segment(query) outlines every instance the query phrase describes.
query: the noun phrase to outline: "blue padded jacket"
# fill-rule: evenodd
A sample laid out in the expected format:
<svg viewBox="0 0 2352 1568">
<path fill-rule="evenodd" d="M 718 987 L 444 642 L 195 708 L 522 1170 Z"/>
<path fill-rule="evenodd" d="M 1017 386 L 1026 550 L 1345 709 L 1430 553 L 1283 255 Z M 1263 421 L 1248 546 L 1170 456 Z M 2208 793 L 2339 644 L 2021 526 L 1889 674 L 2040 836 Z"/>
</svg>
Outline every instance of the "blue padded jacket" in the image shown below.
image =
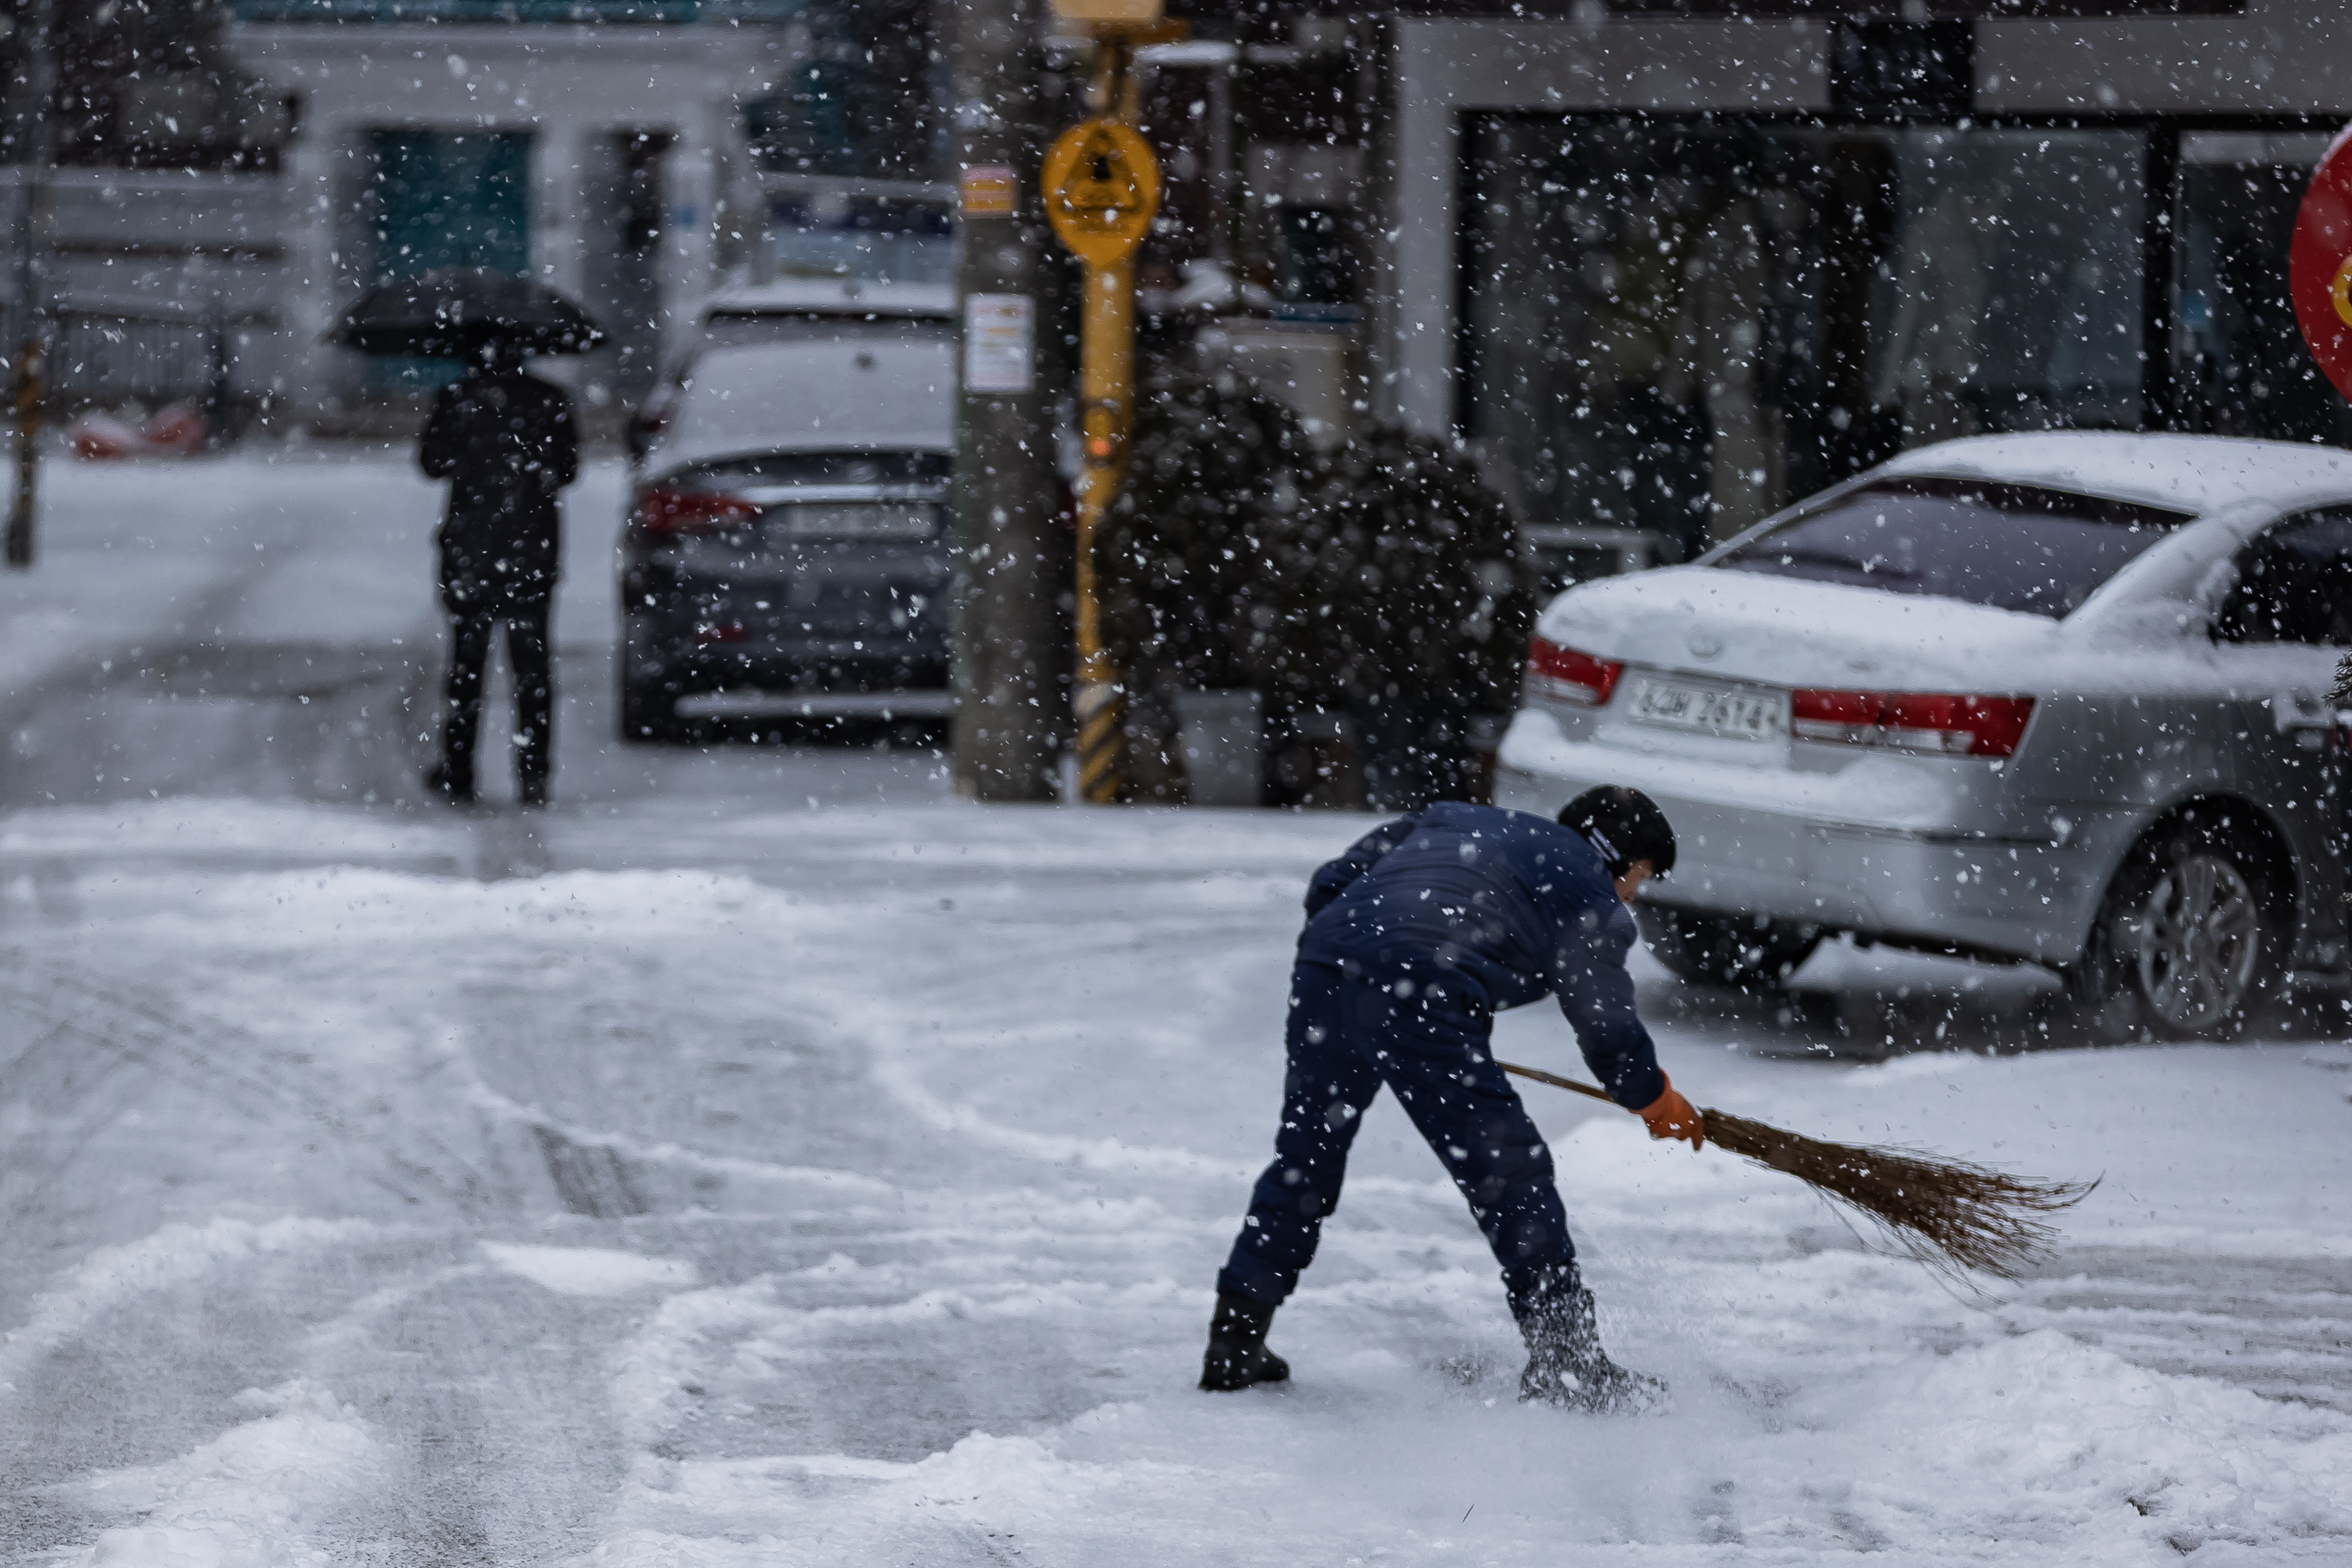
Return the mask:
<svg viewBox="0 0 2352 1568">
<path fill-rule="evenodd" d="M 1580 833 L 1538 816 L 1443 801 L 1377 828 L 1317 871 L 1310 884 L 1298 956 L 1376 979 L 1436 964 L 1475 983 L 1495 1012 L 1556 995 L 1590 1067 L 1615 1101 L 1632 1110 L 1655 1101 L 1666 1087 L 1651 1038 L 1638 1016 L 1626 959 L 1637 931 L 1598 855 Z"/>
</svg>

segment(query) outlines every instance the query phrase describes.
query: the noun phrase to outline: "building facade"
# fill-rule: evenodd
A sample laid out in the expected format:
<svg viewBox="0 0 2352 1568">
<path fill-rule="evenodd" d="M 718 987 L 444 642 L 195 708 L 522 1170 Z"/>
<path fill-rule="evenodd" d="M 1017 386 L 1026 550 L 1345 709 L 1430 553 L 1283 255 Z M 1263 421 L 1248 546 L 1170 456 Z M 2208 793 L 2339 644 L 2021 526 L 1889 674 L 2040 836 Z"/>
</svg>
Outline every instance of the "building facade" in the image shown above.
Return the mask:
<svg viewBox="0 0 2352 1568">
<path fill-rule="evenodd" d="M 2286 289 L 2287 239 L 2313 163 L 2352 112 L 2352 79 L 2338 68 L 2343 7 L 2319 0 L 2250 0 L 2243 5 L 2100 16 L 1894 18 L 1641 13 L 1594 5 L 1546 23 L 1403 17 L 1357 32 L 1368 79 L 1360 238 L 1366 401 L 1382 416 L 1476 443 L 1532 528 L 1637 531 L 1676 559 L 1895 450 L 1963 434 L 2061 427 L 2182 429 L 2352 444 L 2352 413 L 2316 372 L 2296 330 Z"/>
<path fill-rule="evenodd" d="M 549 371 L 575 384 L 591 416 L 634 405 L 654 384 L 667 339 L 719 282 L 793 273 L 948 276 L 953 240 L 939 171 L 927 0 L 183 0 L 154 38 L 130 51 L 103 29 L 68 48 L 53 137 L 63 164 L 47 177 L 47 279 L 58 397 L 66 407 L 159 402 L 200 394 L 225 371 L 232 403 L 330 431 L 398 426 L 451 367 L 365 360 L 323 341 L 342 310 L 368 287 L 442 266 L 479 265 L 532 277 L 581 300 L 611 331 L 613 346 Z M 21 163 L 0 170 L 0 205 L 14 206 L 23 182 Z"/>
<path fill-rule="evenodd" d="M 529 276 L 581 300 L 611 331 L 614 346 L 571 368 L 590 408 L 634 400 L 652 382 L 667 319 L 758 243 L 759 211 L 740 129 L 744 105 L 775 95 L 807 47 L 806 30 L 766 10 L 615 5 L 601 19 L 593 6 L 468 7 L 301 5 L 297 0 L 245 0 L 227 37 L 236 61 L 299 110 L 269 180 L 281 205 L 269 352 L 240 355 L 247 384 L 291 409 L 344 412 L 362 422 L 435 374 L 425 367 L 367 361 L 322 342 L 339 314 L 366 287 L 440 266 L 480 265 Z"/>
<path fill-rule="evenodd" d="M 1475 443 L 1530 527 L 1596 529 L 1596 559 L 1675 558 L 1891 451 L 1952 434 L 2060 426 L 2207 430 L 2344 442 L 2352 420 L 2307 361 L 2285 301 L 2285 237 L 2312 162 L 2352 110 L 2331 0 L 2063 0 L 1966 16 L 1945 5 L 1853 16 L 1795 0 L 1561 0 L 1552 19 L 1339 16 L 1183 0 L 1197 41 L 1150 51 L 1144 115 L 1170 174 L 1167 216 L 1142 260 L 1147 311 L 1186 300 L 1220 314 L 1214 342 L 1284 380 L 1319 425 L 1376 417 Z M 633 403 L 654 376 L 661 339 L 718 280 L 835 272 L 929 282 L 951 277 L 953 245 L 937 57 L 926 0 L 231 0 L 221 39 L 236 93 L 143 76 L 109 108 L 108 136 L 157 155 L 59 172 L 53 197 L 61 377 L 83 402 L 166 394 L 229 338 L 236 393 L 331 426 L 413 404 L 420 368 L 368 363 L 320 340 L 364 287 L 430 266 L 473 262 L 525 271 L 578 296 L 615 331 L 616 346 L 572 368 L 592 407 Z M 202 168 L 167 156 L 193 111 L 236 130 Z"/>
</svg>

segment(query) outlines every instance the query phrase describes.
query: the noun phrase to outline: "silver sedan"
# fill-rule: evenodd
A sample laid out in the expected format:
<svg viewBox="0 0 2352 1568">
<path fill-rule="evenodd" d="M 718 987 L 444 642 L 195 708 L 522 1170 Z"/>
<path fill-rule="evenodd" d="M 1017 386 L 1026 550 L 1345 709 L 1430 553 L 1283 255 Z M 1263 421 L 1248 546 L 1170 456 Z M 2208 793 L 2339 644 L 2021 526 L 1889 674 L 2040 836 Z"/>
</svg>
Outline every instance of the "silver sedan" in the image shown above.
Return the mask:
<svg viewBox="0 0 2352 1568">
<path fill-rule="evenodd" d="M 1678 831 L 1681 861 L 1641 911 L 1654 952 L 1685 977 L 1732 984 L 1778 982 L 1832 932 L 1913 949 L 2044 964 L 2063 974 L 2095 1031 L 2109 1037 L 2215 1038 L 2242 1029 L 2260 1003 L 2290 986 L 2340 987 L 2347 968 L 2344 874 L 2338 860 L 2344 744 L 2327 693 L 2352 636 L 2352 452 L 2218 437 L 2059 433 L 1969 439 L 1916 450 L 1777 515 L 1691 564 L 1588 583 L 1560 595 L 1539 618 L 1521 708 L 1501 747 L 1500 803 L 1547 811 L 1589 784 L 1630 784 L 1655 796 Z"/>
</svg>

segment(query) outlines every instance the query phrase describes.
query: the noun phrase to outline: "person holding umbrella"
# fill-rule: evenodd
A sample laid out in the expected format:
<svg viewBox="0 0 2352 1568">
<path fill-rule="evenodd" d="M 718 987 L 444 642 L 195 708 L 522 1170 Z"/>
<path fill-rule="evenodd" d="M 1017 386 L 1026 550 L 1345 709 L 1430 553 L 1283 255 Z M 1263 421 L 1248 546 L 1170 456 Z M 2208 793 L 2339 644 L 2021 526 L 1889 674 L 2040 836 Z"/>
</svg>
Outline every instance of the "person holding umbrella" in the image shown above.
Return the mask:
<svg viewBox="0 0 2352 1568">
<path fill-rule="evenodd" d="M 603 340 L 602 331 L 569 300 L 523 279 L 481 268 L 447 268 L 383 286 L 365 296 L 345 317 L 337 340 L 368 353 L 462 360 L 466 375 L 438 390 L 418 456 L 425 474 L 450 482 L 444 520 L 438 531 L 440 595 L 451 620 L 440 760 L 426 775 L 427 789 L 455 805 L 472 802 L 483 678 L 491 641 L 503 625 L 515 689 L 518 795 L 525 807 L 545 805 L 552 763 L 553 675 L 550 620 L 561 555 L 558 494 L 578 476 L 578 442 L 571 399 L 563 390 L 522 370 L 530 353 L 583 352 Z"/>
<path fill-rule="evenodd" d="M 427 787 L 454 804 L 468 804 L 475 795 L 475 759 L 485 666 L 492 639 L 503 623 L 514 689 L 518 798 L 527 807 L 546 805 L 551 769 L 553 675 L 550 641 L 551 599 L 561 566 L 558 492 L 577 478 L 578 447 L 571 399 L 564 391 L 529 374 L 496 337 L 485 337 L 467 375 L 439 389 L 420 447 L 420 466 L 428 477 L 449 480 L 448 501 L 438 534 L 441 600 L 451 619 L 451 648 L 446 675 L 442 759 L 426 775 Z"/>
</svg>

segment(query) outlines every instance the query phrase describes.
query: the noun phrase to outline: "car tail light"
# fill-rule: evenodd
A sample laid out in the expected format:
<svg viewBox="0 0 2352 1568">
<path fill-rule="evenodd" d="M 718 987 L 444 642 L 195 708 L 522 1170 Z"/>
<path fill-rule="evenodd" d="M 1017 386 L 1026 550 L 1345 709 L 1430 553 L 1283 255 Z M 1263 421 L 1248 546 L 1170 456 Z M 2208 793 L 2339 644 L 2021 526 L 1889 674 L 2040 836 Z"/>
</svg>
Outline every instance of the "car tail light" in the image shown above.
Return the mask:
<svg viewBox="0 0 2352 1568">
<path fill-rule="evenodd" d="M 1533 693 L 1580 705 L 1605 706 L 1623 668 L 1623 662 L 1606 660 L 1549 642 L 1539 637 L 1531 639 L 1527 671 L 1527 685 Z"/>
<path fill-rule="evenodd" d="M 1815 741 L 1974 757 L 2004 758 L 2014 753 L 2034 707 L 2032 698 L 1855 690 L 1801 689 L 1791 692 L 1790 726 L 1797 737 Z"/>
<path fill-rule="evenodd" d="M 762 510 L 754 503 L 723 494 L 656 488 L 642 493 L 631 521 L 645 534 L 663 538 L 717 531 L 757 520 Z"/>
</svg>

